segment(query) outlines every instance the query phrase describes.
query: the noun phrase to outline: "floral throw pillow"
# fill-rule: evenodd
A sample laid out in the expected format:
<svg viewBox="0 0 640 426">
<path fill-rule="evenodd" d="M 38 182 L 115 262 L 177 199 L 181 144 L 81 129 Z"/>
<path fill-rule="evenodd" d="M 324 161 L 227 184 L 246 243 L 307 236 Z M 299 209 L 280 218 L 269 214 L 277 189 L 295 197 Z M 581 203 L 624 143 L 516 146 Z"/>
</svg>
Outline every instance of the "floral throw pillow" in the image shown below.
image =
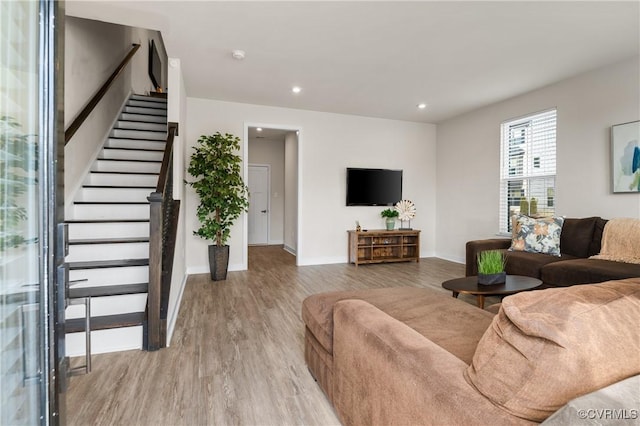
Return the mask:
<svg viewBox="0 0 640 426">
<path fill-rule="evenodd" d="M 522 251 L 560 256 L 560 237 L 562 228 L 564 221 L 564 217 L 549 217 L 536 219 L 527 216 L 519 215 L 512 218 L 513 233 L 511 246 L 509 250 L 514 251 Z"/>
</svg>

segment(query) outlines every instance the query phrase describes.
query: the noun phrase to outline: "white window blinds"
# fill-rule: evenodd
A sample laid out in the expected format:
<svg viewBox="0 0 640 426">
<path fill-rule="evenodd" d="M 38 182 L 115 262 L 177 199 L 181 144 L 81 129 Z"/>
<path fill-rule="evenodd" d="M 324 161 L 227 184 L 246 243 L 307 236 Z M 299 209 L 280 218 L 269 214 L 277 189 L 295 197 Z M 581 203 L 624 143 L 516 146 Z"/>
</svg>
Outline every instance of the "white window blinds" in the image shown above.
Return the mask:
<svg viewBox="0 0 640 426">
<path fill-rule="evenodd" d="M 524 214 L 534 217 L 552 216 L 555 212 L 556 139 L 556 109 L 501 123 L 501 146 L 500 221 L 500 232 L 511 232 L 511 217 L 515 214 Z"/>
</svg>

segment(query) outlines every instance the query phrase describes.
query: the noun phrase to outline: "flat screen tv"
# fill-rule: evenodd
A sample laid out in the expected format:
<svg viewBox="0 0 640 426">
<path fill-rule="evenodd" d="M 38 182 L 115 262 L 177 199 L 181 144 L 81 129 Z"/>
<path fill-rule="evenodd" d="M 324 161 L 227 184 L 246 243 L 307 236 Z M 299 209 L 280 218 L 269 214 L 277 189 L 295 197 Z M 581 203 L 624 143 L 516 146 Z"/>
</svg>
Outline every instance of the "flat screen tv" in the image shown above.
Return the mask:
<svg viewBox="0 0 640 426">
<path fill-rule="evenodd" d="M 150 43 L 149 52 L 149 65 L 148 70 L 149 76 L 153 83 L 156 89 L 162 87 L 161 83 L 162 73 L 162 64 L 153 38 Z"/>
<path fill-rule="evenodd" d="M 402 199 L 402 170 L 377 169 L 357 168 L 347 168 L 347 193 L 346 202 L 347 206 L 389 206 L 393 205 Z"/>
</svg>

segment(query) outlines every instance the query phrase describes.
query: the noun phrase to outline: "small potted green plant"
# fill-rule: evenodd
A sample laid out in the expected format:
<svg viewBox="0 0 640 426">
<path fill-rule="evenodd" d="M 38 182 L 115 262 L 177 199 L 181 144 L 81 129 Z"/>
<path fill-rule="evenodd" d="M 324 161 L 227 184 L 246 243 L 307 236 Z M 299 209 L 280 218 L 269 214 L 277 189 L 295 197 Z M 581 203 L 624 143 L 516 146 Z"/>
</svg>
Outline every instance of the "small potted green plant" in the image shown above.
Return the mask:
<svg viewBox="0 0 640 426">
<path fill-rule="evenodd" d="M 500 284 L 505 283 L 506 279 L 505 265 L 506 261 L 502 252 L 498 250 L 488 250 L 479 253 L 477 261 L 478 263 L 478 284 L 487 285 Z"/>
<path fill-rule="evenodd" d="M 242 159 L 236 154 L 240 147 L 240 139 L 233 135 L 216 132 L 213 136 L 204 135 L 200 137 L 191 156 L 188 171 L 197 180 L 186 183 L 194 188 L 199 198 L 200 202 L 197 208 L 197 216 L 202 226 L 193 233 L 204 239 L 212 241 L 216 244 L 209 245 L 209 258 L 211 279 L 215 281 L 226 279 L 229 257 L 229 247 L 226 243 L 233 223 L 240 215 L 248 210 L 248 189 L 242 178 L 241 171 L 241 165 Z"/>
<path fill-rule="evenodd" d="M 393 230 L 395 226 L 396 219 L 399 215 L 399 212 L 393 209 L 388 208 L 388 209 L 383 210 L 381 213 L 381 217 L 385 218 L 386 229 L 389 230 Z"/>
</svg>

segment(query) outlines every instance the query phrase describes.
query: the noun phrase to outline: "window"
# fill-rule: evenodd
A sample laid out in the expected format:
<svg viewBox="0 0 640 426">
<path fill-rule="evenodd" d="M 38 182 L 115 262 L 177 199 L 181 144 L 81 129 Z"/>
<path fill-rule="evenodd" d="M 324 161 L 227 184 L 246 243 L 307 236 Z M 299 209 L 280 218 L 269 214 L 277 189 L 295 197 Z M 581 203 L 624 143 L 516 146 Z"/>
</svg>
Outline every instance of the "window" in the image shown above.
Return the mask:
<svg viewBox="0 0 640 426">
<path fill-rule="evenodd" d="M 556 109 L 501 123 L 501 132 L 500 232 L 511 232 L 511 216 L 515 214 L 524 214 L 534 217 L 552 216 L 555 212 L 554 202 L 556 166 Z"/>
</svg>

